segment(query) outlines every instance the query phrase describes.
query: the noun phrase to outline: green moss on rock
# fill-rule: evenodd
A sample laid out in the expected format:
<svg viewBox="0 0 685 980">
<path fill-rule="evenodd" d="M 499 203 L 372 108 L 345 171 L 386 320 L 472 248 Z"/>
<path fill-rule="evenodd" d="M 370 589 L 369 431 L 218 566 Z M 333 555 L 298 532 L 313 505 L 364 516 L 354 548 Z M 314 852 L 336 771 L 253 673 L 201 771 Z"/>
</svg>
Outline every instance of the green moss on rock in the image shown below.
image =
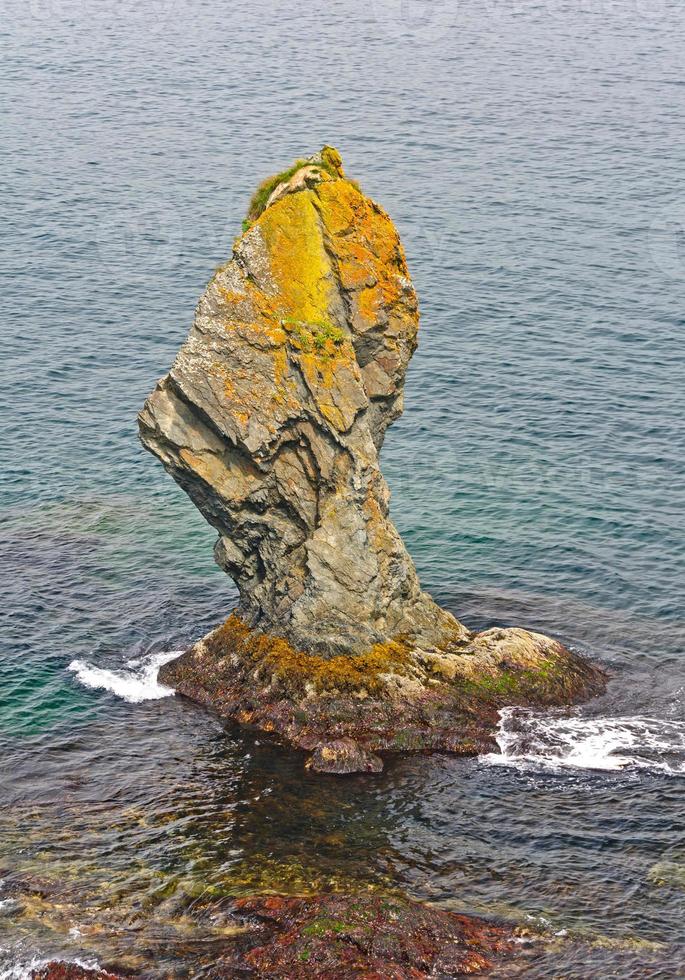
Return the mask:
<svg viewBox="0 0 685 980">
<path fill-rule="evenodd" d="M 250 201 L 246 220 L 250 222 L 257 220 L 264 210 L 271 195 L 280 184 L 289 181 L 297 172 L 305 167 L 313 167 L 335 179 L 341 176 L 341 168 L 336 167 L 335 160 L 333 154 L 337 154 L 339 160 L 339 154 L 331 147 L 325 147 L 319 156 L 321 159 L 298 159 L 288 168 L 263 180 L 254 193 Z"/>
</svg>

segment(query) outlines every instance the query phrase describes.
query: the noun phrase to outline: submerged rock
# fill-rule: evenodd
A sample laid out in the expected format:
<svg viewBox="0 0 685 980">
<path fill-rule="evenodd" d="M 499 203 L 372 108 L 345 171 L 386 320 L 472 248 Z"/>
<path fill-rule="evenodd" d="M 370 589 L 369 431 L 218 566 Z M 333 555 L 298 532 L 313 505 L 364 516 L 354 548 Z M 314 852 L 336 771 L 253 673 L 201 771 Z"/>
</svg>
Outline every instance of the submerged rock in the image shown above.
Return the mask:
<svg viewBox="0 0 685 980">
<path fill-rule="evenodd" d="M 53 960 L 32 970 L 30 975 L 32 980 L 125 980 L 120 975 L 111 973 L 97 968 L 90 968 L 75 962 Z"/>
<path fill-rule="evenodd" d="M 326 895 L 309 898 L 263 896 L 238 900 L 236 911 L 251 921 L 261 921 L 269 934 L 233 963 L 247 969 L 257 978 L 332 978 L 375 977 L 390 980 L 419 980 L 430 977 L 455 977 L 483 973 L 497 963 L 512 958 L 517 951 L 514 931 L 510 928 L 419 904 L 402 896 L 362 895 Z M 218 976 L 223 972 L 219 964 Z"/>
<path fill-rule="evenodd" d="M 473 751 L 493 725 L 500 703 L 563 703 L 601 690 L 602 674 L 549 638 L 522 630 L 500 628 L 475 635 L 421 589 L 415 567 L 388 515 L 389 493 L 377 460 L 387 426 L 401 414 L 405 371 L 417 343 L 418 306 L 398 234 L 386 213 L 345 176 L 337 150 L 326 148 L 259 187 L 230 261 L 216 271 L 199 303 L 192 328 L 173 365 L 149 397 L 139 417 L 141 437 L 219 533 L 214 557 L 238 585 L 240 604 L 225 624 L 159 673 L 163 682 L 243 723 L 254 724 L 306 749 L 341 738 L 355 738 L 364 753 L 376 749 Z"/>
<path fill-rule="evenodd" d="M 307 762 L 307 767 L 318 772 L 341 775 L 350 773 L 369 772 L 376 773 L 383 770 L 383 762 L 379 757 L 360 746 L 353 738 L 341 738 L 328 742 L 323 742 L 318 745 Z"/>
</svg>

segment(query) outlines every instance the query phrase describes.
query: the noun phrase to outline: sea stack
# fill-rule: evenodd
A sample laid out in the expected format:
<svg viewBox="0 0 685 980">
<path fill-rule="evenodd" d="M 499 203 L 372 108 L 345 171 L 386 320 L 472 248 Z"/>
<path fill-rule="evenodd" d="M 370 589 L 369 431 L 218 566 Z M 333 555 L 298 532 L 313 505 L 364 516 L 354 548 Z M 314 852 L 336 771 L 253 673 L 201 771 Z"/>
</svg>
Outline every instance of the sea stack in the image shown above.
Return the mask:
<svg viewBox="0 0 685 980">
<path fill-rule="evenodd" d="M 499 706 L 506 704 L 562 704 L 590 696 L 603 688 L 604 673 L 550 638 L 521 629 L 492 629 L 474 634 L 422 591 L 413 562 L 389 516 L 389 492 L 377 460 L 387 427 L 402 413 L 405 371 L 417 344 L 419 309 L 397 231 L 386 213 L 345 176 L 338 151 L 328 146 L 258 187 L 230 260 L 216 271 L 197 307 L 194 323 L 170 370 L 148 398 L 139 417 L 141 438 L 218 532 L 214 558 L 238 586 L 240 601 L 222 625 L 161 670 L 162 681 L 233 720 L 262 730 L 311 753 L 307 764 L 323 772 L 379 771 L 379 752 L 437 750 L 473 753 L 490 744 Z"/>
</svg>

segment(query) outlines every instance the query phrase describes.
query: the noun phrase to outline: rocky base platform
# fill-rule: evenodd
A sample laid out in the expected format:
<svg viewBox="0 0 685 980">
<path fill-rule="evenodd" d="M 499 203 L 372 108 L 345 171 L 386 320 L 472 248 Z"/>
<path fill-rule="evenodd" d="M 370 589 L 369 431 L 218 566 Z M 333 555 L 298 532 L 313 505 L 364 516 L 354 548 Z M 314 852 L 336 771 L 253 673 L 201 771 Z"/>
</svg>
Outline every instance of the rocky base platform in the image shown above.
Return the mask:
<svg viewBox="0 0 685 980">
<path fill-rule="evenodd" d="M 223 717 L 270 735 L 278 741 L 309 753 L 306 764 L 315 771 L 329 773 L 379 772 L 383 767 L 382 754 L 435 751 L 472 755 L 497 748 L 493 735 L 497 726 L 499 709 L 506 705 L 549 707 L 575 703 L 604 691 L 605 672 L 546 636 L 520 629 L 492 629 L 479 633 L 464 632 L 448 639 L 442 647 L 420 648 L 401 636 L 388 643 L 375 645 L 366 654 L 323 657 L 294 650 L 287 641 L 249 629 L 237 614 L 232 614 L 225 623 L 160 670 L 159 680 L 193 700 L 211 707 Z"/>
</svg>

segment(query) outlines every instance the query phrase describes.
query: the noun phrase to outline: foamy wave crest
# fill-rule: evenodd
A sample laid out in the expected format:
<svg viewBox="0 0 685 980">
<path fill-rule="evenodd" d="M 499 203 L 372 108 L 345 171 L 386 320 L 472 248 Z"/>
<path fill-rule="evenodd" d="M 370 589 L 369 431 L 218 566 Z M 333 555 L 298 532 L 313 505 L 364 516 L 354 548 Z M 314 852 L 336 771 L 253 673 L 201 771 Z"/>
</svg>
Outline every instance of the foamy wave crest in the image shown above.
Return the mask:
<svg viewBox="0 0 685 980">
<path fill-rule="evenodd" d="M 180 656 L 182 651 L 174 650 L 126 661 L 123 670 L 110 670 L 95 666 L 83 660 L 74 660 L 69 664 L 67 669 L 73 672 L 80 683 L 89 688 L 107 690 L 130 703 L 134 703 L 166 697 L 174 694 L 174 690 L 158 682 L 158 671 L 162 665 Z"/>
<path fill-rule="evenodd" d="M 525 709 L 508 707 L 500 711 L 500 723 L 496 738 L 501 754 L 493 753 L 480 757 L 484 762 L 521 768 L 577 769 L 611 771 L 630 769 L 644 769 L 677 775 L 685 773 L 685 722 L 641 716 L 591 718 L 578 715 L 562 716 Z"/>
</svg>

